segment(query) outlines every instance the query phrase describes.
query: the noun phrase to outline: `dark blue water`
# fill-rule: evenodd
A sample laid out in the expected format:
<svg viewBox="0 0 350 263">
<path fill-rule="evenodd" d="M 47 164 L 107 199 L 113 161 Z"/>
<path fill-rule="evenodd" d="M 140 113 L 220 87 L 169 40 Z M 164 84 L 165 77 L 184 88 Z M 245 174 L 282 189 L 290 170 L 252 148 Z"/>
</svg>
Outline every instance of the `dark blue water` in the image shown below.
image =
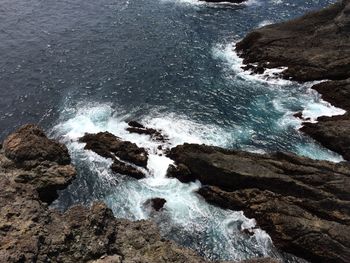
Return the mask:
<svg viewBox="0 0 350 263">
<path fill-rule="evenodd" d="M 240 231 L 255 224 L 240 212 L 226 211 L 208 205 L 194 193 L 199 184 L 186 185 L 164 177 L 169 159 L 157 155 L 157 144 L 144 137 L 125 133 L 126 120 L 137 119 L 168 134 L 172 146 L 186 142 L 204 143 L 259 152 L 286 150 L 318 159 L 341 160 L 339 156 L 323 148 L 309 138 L 298 132 L 299 122 L 292 115 L 299 110 L 314 118 L 322 114 L 331 114 L 338 111 L 323 101 L 306 85 L 263 77 L 250 76 L 240 70 L 240 61 L 234 52 L 234 43 L 259 25 L 287 20 L 335 1 L 257 0 L 244 5 L 219 5 L 201 4 L 194 0 L 157 0 L 151 1 L 133 0 L 68 0 L 64 1 L 42 0 L 17 1 L 3 0 L 0 5 L 0 139 L 4 137 L 16 127 L 27 122 L 39 123 L 53 136 L 67 143 L 79 173 L 76 181 L 62 193 L 55 206 L 63 210 L 76 203 L 88 204 L 94 200 L 104 200 L 113 210 L 116 216 L 132 219 L 151 218 L 160 225 L 163 235 L 191 248 L 211 259 L 240 259 L 267 255 L 279 257 L 267 235 L 258 229 L 253 237 L 244 236 Z M 108 168 L 109 161 L 83 150 L 83 146 L 75 141 L 85 132 L 96 132 L 104 129 L 147 148 L 150 152 L 149 177 L 141 181 L 114 176 Z M 142 209 L 143 202 L 154 195 L 167 198 L 167 212 L 153 218 Z"/>
</svg>

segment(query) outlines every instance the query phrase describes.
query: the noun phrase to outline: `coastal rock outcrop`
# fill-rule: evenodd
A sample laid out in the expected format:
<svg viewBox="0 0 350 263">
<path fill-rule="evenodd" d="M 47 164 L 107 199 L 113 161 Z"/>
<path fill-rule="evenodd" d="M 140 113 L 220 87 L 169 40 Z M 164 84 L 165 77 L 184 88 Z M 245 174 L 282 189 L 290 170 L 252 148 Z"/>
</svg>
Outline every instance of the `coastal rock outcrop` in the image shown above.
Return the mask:
<svg viewBox="0 0 350 263">
<path fill-rule="evenodd" d="M 62 153 L 66 153 L 66 147 L 53 140 L 48 139 L 40 128 L 34 125 L 29 125 L 21 128 L 6 139 L 4 146 L 0 151 L 0 262 L 8 263 L 17 262 L 78 262 L 101 263 L 164 262 L 182 262 L 203 263 L 208 261 L 197 255 L 192 251 L 162 238 L 155 224 L 150 221 L 143 220 L 134 222 L 123 219 L 116 219 L 110 209 L 104 204 L 100 202 L 93 203 L 90 208 L 79 205 L 72 207 L 64 213 L 48 208 L 56 195 L 56 191 L 65 187 L 74 179 L 76 173 L 74 167 L 66 161 L 62 162 Z M 29 135 L 24 143 L 25 149 L 32 149 L 34 155 L 22 154 L 21 147 L 21 142 L 14 143 L 15 138 L 20 138 L 24 132 Z M 254 259 L 243 262 L 256 263 L 278 263 L 273 259 Z M 44 154 L 44 144 L 48 151 L 60 149 L 55 156 L 50 153 Z M 20 153 L 21 158 L 14 154 L 6 155 L 5 151 Z"/>
<path fill-rule="evenodd" d="M 350 238 L 348 234 L 350 230 L 350 165 L 346 163 L 333 163 L 325 161 L 317 161 L 287 153 L 266 154 L 262 155 L 238 151 L 234 151 L 202 145 L 186 144 L 172 148 L 168 156 L 173 159 L 178 166 L 186 167 L 187 177 L 191 180 L 199 180 L 204 186 L 198 191 L 208 202 L 227 209 L 238 210 L 243 210 L 247 216 L 255 218 L 260 227 L 269 233 L 275 245 L 282 250 L 314 262 L 340 262 L 344 263 L 350 261 Z M 175 173 L 171 174 L 183 181 L 189 181 Z"/>
<path fill-rule="evenodd" d="M 147 166 L 148 156 L 147 151 L 143 148 L 139 147 L 134 143 L 127 141 L 123 141 L 114 135 L 108 132 L 100 132 L 96 134 L 86 134 L 78 140 L 86 144 L 84 148 L 88 150 L 91 150 L 105 158 L 111 158 L 113 162 L 111 169 L 115 172 L 128 175 L 138 179 L 144 178 L 145 174 L 139 169 L 134 166 L 140 166 L 145 168 Z"/>
<path fill-rule="evenodd" d="M 314 89 L 321 93 L 323 98 L 333 104 L 347 111 L 345 115 L 329 117 L 319 117 L 317 123 L 304 123 L 301 130 L 319 142 L 326 147 L 341 154 L 346 160 L 350 161 L 350 85 L 350 77 L 349 79 L 336 81 L 328 81 L 313 86 Z"/>
<path fill-rule="evenodd" d="M 281 74 L 286 78 L 290 78 L 301 81 L 307 81 L 329 79 L 345 79 L 350 77 L 350 17 L 349 13 L 350 7 L 350 0 L 343 0 L 326 8 L 319 11 L 310 13 L 300 18 L 277 24 L 269 25 L 255 30 L 247 35 L 243 40 L 236 44 L 236 48 L 239 53 L 244 59 L 244 64 L 259 68 L 267 68 L 288 67 Z"/>
<path fill-rule="evenodd" d="M 331 80 L 311 87 L 322 94 L 322 98 L 335 105 L 349 111 L 350 95 L 350 86 L 349 82 L 350 76 L 350 0 L 342 0 L 319 11 L 309 13 L 302 17 L 285 22 L 266 26 L 255 30 L 250 33 L 241 41 L 236 44 L 237 53 L 244 59 L 245 68 L 257 73 L 263 73 L 265 69 L 272 68 L 285 67 L 280 76 L 299 81 Z M 325 146 L 343 155 L 345 159 L 350 160 L 350 129 L 350 114 L 345 115 L 347 116 L 330 118 L 319 117 L 317 124 L 307 123 L 302 130 Z"/>
</svg>

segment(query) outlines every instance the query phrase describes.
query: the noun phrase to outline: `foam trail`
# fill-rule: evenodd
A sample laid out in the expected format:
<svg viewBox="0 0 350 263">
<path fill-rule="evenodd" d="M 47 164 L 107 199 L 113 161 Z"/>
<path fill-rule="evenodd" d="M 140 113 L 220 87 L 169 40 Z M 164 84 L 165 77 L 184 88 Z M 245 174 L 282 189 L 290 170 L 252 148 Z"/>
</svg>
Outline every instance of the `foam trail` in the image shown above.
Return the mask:
<svg viewBox="0 0 350 263">
<path fill-rule="evenodd" d="M 290 126 L 297 130 L 301 128 L 303 121 L 316 122 L 318 117 L 323 116 L 332 116 L 345 114 L 344 110 L 340 109 L 321 99 L 321 97 L 316 91 L 310 88 L 317 82 L 309 82 L 304 84 L 300 84 L 296 82 L 280 78 L 279 74 L 287 68 L 268 69 L 262 74 L 254 74 L 250 71 L 243 70 L 243 59 L 239 57 L 235 51 L 235 42 L 227 44 L 218 44 L 212 50 L 214 58 L 221 60 L 224 64 L 224 72 L 228 81 L 232 81 L 236 82 L 238 80 L 246 82 L 250 82 L 255 89 L 263 89 L 270 93 L 273 105 L 276 111 L 282 113 L 282 117 L 276 121 L 277 126 L 282 130 L 286 129 Z M 336 162 L 343 161 L 343 158 L 339 155 L 319 146 L 313 141 L 302 146 L 298 145 L 294 152 L 309 157 L 316 159 L 323 159 Z M 298 111 L 302 111 L 303 120 L 293 117 Z M 295 108 L 301 109 L 295 112 Z"/>
</svg>

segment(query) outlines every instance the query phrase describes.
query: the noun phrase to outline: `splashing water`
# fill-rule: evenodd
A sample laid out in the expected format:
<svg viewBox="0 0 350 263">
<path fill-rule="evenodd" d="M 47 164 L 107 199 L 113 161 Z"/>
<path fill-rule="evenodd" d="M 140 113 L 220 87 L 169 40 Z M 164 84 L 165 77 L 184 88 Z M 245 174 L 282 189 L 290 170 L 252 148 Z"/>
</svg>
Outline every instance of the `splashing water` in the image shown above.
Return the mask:
<svg viewBox="0 0 350 263">
<path fill-rule="evenodd" d="M 118 116 L 109 105 L 80 108 L 74 113 L 73 117 L 55 126 L 53 130 L 54 136 L 59 137 L 68 146 L 80 175 L 78 179 L 66 190 L 61 193 L 60 197 L 53 205 L 59 208 L 64 209 L 70 205 L 69 198 L 78 198 L 73 195 L 79 195 L 85 203 L 98 199 L 103 199 L 113 211 L 116 217 L 127 218 L 133 220 L 152 218 L 157 222 L 164 236 L 175 240 L 181 244 L 191 247 L 210 259 L 234 259 L 238 260 L 258 256 L 279 256 L 275 250 L 268 235 L 260 229 L 254 229 L 254 235 L 250 236 L 244 233 L 243 229 L 252 229 L 255 225 L 255 221 L 244 216 L 242 212 L 236 212 L 225 210 L 209 205 L 200 197 L 196 193 L 200 186 L 199 182 L 184 184 L 173 178 L 166 178 L 167 167 L 173 162 L 161 153 L 158 147 L 160 143 L 152 140 L 149 136 L 129 133 L 124 129 L 128 126 L 125 121 L 130 116 Z M 121 175 L 116 175 L 108 168 L 111 164 L 111 160 L 105 159 L 90 151 L 85 151 L 82 144 L 76 141 L 86 132 L 95 133 L 101 131 L 108 131 L 123 139 L 137 143 L 141 147 L 145 147 L 149 153 L 149 159 L 147 167 L 147 178 L 138 181 Z M 224 143 L 220 136 L 214 136 L 220 132 L 220 128 L 213 126 L 204 127 L 190 120 L 169 115 L 162 117 L 147 117 L 142 122 L 149 127 L 159 129 L 169 137 L 169 148 L 185 142 L 202 143 L 219 145 Z M 145 209 L 143 205 L 147 200 L 155 197 L 166 198 L 165 210 L 154 215 Z M 94 177 L 95 184 L 100 186 L 93 187 L 86 193 L 89 197 L 83 196 L 90 177 Z M 104 188 L 103 193 L 100 188 Z"/>
</svg>

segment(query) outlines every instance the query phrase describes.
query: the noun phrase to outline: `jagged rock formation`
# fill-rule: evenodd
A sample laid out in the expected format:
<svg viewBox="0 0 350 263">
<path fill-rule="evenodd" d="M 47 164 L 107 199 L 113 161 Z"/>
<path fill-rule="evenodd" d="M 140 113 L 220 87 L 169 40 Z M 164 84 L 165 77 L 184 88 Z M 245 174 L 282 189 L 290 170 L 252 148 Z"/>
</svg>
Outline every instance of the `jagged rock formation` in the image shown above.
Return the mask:
<svg viewBox="0 0 350 263">
<path fill-rule="evenodd" d="M 168 138 L 162 134 L 160 130 L 158 130 L 151 128 L 146 127 L 140 123 L 136 121 L 132 121 L 128 122 L 129 127 L 125 129 L 131 133 L 135 133 L 140 134 L 149 135 L 153 140 L 158 141 L 164 143 L 168 141 Z"/>
<path fill-rule="evenodd" d="M 324 99 L 339 107 L 349 110 L 350 94 L 350 21 L 350 0 L 343 0 L 319 11 L 310 13 L 300 18 L 277 24 L 266 26 L 256 30 L 247 35 L 241 42 L 237 43 L 236 48 L 240 56 L 244 58 L 245 68 L 257 73 L 263 73 L 265 68 L 287 67 L 282 73 L 282 77 L 299 81 L 332 80 L 312 87 L 321 93 Z M 347 115 L 340 118 L 320 118 L 318 124 L 307 124 L 302 130 L 320 142 L 325 146 L 343 155 L 345 159 L 350 160 L 349 150 L 350 146 L 350 117 Z"/>
<path fill-rule="evenodd" d="M 111 168 L 115 172 L 128 175 L 138 179 L 144 178 L 145 174 L 139 169 L 135 166 L 147 167 L 148 155 L 147 151 L 143 148 L 138 147 L 135 143 L 132 143 L 128 141 L 123 141 L 114 135 L 108 132 L 101 132 L 96 134 L 86 134 L 78 141 L 86 143 L 85 149 L 93 151 L 102 156 L 106 158 L 111 158 L 113 161 Z M 134 166 L 130 164 L 129 163 L 135 164 Z"/>
<path fill-rule="evenodd" d="M 163 239 L 154 223 L 145 220 L 133 222 L 127 220 L 114 218 L 112 211 L 102 203 L 95 203 L 89 208 L 80 205 L 72 207 L 64 213 L 49 209 L 48 205 L 56 198 L 56 191 L 65 188 L 74 178 L 76 174 L 74 167 L 70 164 L 68 152 L 65 146 L 47 138 L 41 129 L 34 125 L 27 125 L 15 132 L 5 140 L 4 147 L 0 147 L 0 262 L 8 263 L 15 262 L 60 262 L 125 263 L 190 262 L 194 263 L 208 262 L 190 250 L 177 245 L 173 242 Z M 272 259 L 258 259 L 245 261 L 249 263 L 278 263 Z"/>
<path fill-rule="evenodd" d="M 186 171 L 186 176 L 180 176 L 174 167 L 169 170 L 170 176 L 176 177 L 183 181 L 198 180 L 205 186 L 198 191 L 209 203 L 234 210 L 243 210 L 247 216 L 255 218 L 259 226 L 270 234 L 275 245 L 282 250 L 314 262 L 350 262 L 350 198 L 350 165 L 346 163 L 337 164 L 325 161 L 317 161 L 297 156 L 292 154 L 280 153 L 269 155 L 263 155 L 222 149 L 217 147 L 191 144 L 185 144 L 171 149 L 169 155 L 181 169 Z"/>
</svg>

